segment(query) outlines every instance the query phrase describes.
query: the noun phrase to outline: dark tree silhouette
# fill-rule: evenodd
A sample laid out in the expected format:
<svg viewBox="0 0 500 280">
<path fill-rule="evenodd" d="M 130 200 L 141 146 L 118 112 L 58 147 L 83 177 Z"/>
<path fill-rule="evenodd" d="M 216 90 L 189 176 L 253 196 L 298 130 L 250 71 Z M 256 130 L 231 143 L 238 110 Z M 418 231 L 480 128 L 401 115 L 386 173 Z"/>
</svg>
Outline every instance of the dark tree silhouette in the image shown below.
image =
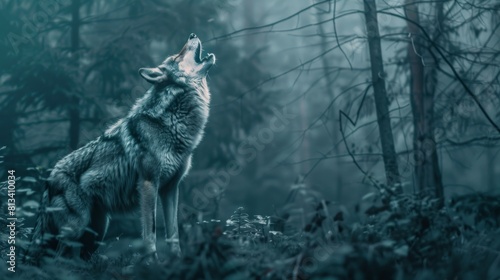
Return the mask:
<svg viewBox="0 0 500 280">
<path fill-rule="evenodd" d="M 430 194 L 442 200 L 444 195 L 434 133 L 434 123 L 435 119 L 434 114 L 434 96 L 436 91 L 437 79 L 437 70 L 439 61 L 432 56 L 429 42 L 421 35 L 421 31 L 417 25 L 420 25 L 418 4 L 414 1 L 408 0 L 405 3 L 405 13 L 408 20 L 408 29 L 411 37 L 408 43 L 407 51 L 410 68 L 410 90 L 414 127 L 413 145 L 414 151 L 415 178 L 417 187 L 421 192 Z M 438 45 L 440 37 L 439 30 L 443 30 L 443 1 L 438 1 L 435 5 L 435 11 L 437 15 L 435 23 L 438 27 L 432 39 Z"/>
<path fill-rule="evenodd" d="M 365 18 L 371 65 L 371 76 L 377 115 L 377 119 L 383 155 L 383 160 L 385 168 L 386 178 L 387 185 L 392 187 L 396 184 L 400 184 L 400 179 L 394 143 L 389 111 L 389 107 L 385 84 L 386 74 L 384 70 L 382 54 L 376 5 L 375 0 L 364 0 Z"/>
<path fill-rule="evenodd" d="M 68 110 L 69 122 L 69 145 L 70 149 L 74 150 L 78 148 L 79 141 L 80 137 L 80 117 L 79 98 L 78 96 L 80 93 L 74 91 L 70 93 Z M 80 9 L 81 7 L 80 0 L 72 0 L 71 7 L 71 51 L 76 68 L 78 69 L 79 61 L 80 35 Z"/>
</svg>

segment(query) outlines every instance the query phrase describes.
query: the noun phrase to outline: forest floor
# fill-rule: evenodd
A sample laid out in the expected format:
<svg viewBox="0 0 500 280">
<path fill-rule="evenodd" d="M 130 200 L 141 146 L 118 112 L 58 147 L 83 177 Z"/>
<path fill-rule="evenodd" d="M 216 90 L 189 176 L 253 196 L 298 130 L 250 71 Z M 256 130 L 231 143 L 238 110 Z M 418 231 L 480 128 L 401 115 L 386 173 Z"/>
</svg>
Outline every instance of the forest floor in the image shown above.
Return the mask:
<svg viewBox="0 0 500 280">
<path fill-rule="evenodd" d="M 356 221 L 346 221 L 345 217 L 351 214 L 323 200 L 311 198 L 305 200 L 310 207 L 298 214 L 298 206 L 293 203 L 283 208 L 279 215 L 272 216 L 248 215 L 241 206 L 225 221 L 202 221 L 184 224 L 181 232 L 183 253 L 181 257 L 167 253 L 166 244 L 159 244 L 159 261 L 148 263 L 141 254 L 141 241 L 126 239 L 110 241 L 103 245 L 89 262 L 61 259 L 47 259 L 40 268 L 19 264 L 15 273 L 7 271 L 7 264 L 2 261 L 2 279 L 361 279 L 500 279 L 500 197 L 476 193 L 454 198 L 446 203 L 444 207 L 438 208 L 436 200 L 403 194 L 390 197 L 365 196 L 373 205 L 360 213 L 365 217 Z"/>
</svg>

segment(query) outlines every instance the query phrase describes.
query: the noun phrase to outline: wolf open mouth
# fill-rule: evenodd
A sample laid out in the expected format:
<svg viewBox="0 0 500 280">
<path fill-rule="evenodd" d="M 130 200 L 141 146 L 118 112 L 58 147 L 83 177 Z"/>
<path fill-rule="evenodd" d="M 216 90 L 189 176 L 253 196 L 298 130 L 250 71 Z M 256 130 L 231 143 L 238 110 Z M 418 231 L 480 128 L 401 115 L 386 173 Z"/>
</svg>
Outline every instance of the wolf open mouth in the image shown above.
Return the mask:
<svg viewBox="0 0 500 280">
<path fill-rule="evenodd" d="M 197 47 L 195 51 L 195 57 L 194 55 L 195 61 L 196 63 L 200 64 L 210 60 L 213 55 L 214 54 L 209 53 L 204 57 L 202 59 L 202 51 L 203 53 L 202 45 L 201 41 L 198 41 L 198 43 Z"/>
<path fill-rule="evenodd" d="M 188 40 L 184 46 L 175 58 L 180 64 L 182 61 L 182 66 L 185 70 L 193 73 L 197 72 L 197 73 L 206 75 L 209 69 L 214 65 L 216 60 L 215 55 L 211 53 L 207 53 L 205 57 L 202 57 L 203 49 L 202 44 L 200 40 L 195 34 L 191 34 L 188 39 Z"/>
<path fill-rule="evenodd" d="M 205 58 L 206 60 L 206 56 L 203 60 L 201 56 L 202 52 L 202 46 L 201 41 L 198 41 L 198 43 L 197 47 L 195 51 L 195 60 L 197 63 L 201 63 Z"/>
</svg>

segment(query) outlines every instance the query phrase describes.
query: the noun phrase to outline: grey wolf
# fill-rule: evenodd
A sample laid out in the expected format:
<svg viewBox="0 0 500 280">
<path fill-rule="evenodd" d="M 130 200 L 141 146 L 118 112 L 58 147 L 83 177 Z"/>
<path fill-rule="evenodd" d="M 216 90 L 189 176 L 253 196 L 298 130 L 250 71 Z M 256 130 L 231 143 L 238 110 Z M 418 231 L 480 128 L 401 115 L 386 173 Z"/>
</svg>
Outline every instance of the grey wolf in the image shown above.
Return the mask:
<svg viewBox="0 0 500 280">
<path fill-rule="evenodd" d="M 209 54 L 202 59 L 202 44 L 196 35 L 191 34 L 187 42 L 179 53 L 169 57 L 157 67 L 139 69 L 140 76 L 153 85 L 143 97 L 138 99 L 126 117 L 122 118 L 108 129 L 98 138 L 66 156 L 56 164 L 47 180 L 47 189 L 43 194 L 41 211 L 32 238 L 37 253 L 51 249 L 58 255 L 78 255 L 83 259 L 88 259 L 104 238 L 111 213 L 128 212 L 139 208 L 142 226 L 142 235 L 147 253 L 156 257 L 156 224 L 157 200 L 161 199 L 167 240 L 173 252 L 180 254 L 177 214 L 179 194 L 179 183 L 189 170 L 193 151 L 201 141 L 209 113 L 210 95 L 206 79 L 208 71 L 215 63 L 215 55 Z M 68 245 L 77 242 L 83 246 L 77 249 Z"/>
</svg>

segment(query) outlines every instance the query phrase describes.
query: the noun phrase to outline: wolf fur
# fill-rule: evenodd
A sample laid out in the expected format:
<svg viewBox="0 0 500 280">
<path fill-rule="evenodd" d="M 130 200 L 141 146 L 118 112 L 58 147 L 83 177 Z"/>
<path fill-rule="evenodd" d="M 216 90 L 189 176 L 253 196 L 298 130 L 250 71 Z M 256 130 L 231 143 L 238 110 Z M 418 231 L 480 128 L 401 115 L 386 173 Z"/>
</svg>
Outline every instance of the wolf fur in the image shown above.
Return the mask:
<svg viewBox="0 0 500 280">
<path fill-rule="evenodd" d="M 173 252 L 180 254 L 177 215 L 179 192 L 178 184 L 190 169 L 192 152 L 201 141 L 209 113 L 210 95 L 206 80 L 206 76 L 210 67 L 215 63 L 215 57 L 212 53 L 201 59 L 202 46 L 197 36 L 192 33 L 180 53 L 169 57 L 156 68 L 140 68 L 140 75 L 154 85 L 136 103 L 128 114 L 113 125 L 100 137 L 66 156 L 55 165 L 47 181 L 47 189 L 43 195 L 42 208 L 33 235 L 35 254 L 51 249 L 58 254 L 71 255 L 75 253 L 75 249 L 68 245 L 68 241 L 83 244 L 78 255 L 84 259 L 88 259 L 105 236 L 110 214 L 120 212 L 129 212 L 139 207 L 142 226 L 142 235 L 147 253 L 156 256 L 156 221 L 157 199 L 161 198 L 167 240 Z"/>
</svg>

